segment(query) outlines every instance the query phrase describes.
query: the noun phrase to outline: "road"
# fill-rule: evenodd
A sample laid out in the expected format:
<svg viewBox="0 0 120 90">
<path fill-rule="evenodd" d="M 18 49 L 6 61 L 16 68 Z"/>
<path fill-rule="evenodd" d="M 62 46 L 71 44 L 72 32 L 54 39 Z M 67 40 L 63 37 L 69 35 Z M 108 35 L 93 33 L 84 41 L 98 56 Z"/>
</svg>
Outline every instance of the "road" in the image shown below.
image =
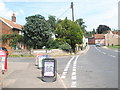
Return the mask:
<svg viewBox="0 0 120 90">
<path fill-rule="evenodd" d="M 90 45 L 92 46 L 89 46 L 89 50 L 86 53 L 82 54 L 68 56 L 58 57 L 56 58 L 57 62 L 57 72 L 59 76 L 56 82 L 54 83 L 44 83 L 40 80 L 39 75 L 40 77 L 40 70 L 35 68 L 35 58 L 27 57 L 26 58 L 22 57 L 18 57 L 14 58 L 15 57 L 9 57 L 8 59 L 10 64 L 9 68 L 11 68 L 12 69 L 8 69 L 10 73 L 5 77 L 4 82 L 4 87 L 9 88 L 45 88 L 47 85 L 47 88 L 50 88 L 52 85 L 52 88 L 94 88 L 118 88 L 118 54 L 119 52 L 115 50 L 107 49 L 100 47 L 95 47 L 94 45 Z M 59 84 L 60 86 L 57 85 Z"/>
<path fill-rule="evenodd" d="M 67 59 L 62 61 L 58 60 L 59 62 L 58 66 L 62 68 L 63 72 L 62 71 L 61 77 L 64 82 L 66 86 L 66 87 L 81 88 L 117 88 L 118 86 L 118 52 L 113 50 L 105 49 L 100 47 L 96 47 L 93 45 L 94 46 L 90 46 L 90 48 L 88 52 L 86 54 L 82 55 L 73 56 L 70 58 L 69 59 L 63 70 L 63 66 L 65 62 L 66 64 L 66 61 L 68 58 Z M 61 73 L 61 71 L 59 67 L 58 71 L 59 72 Z"/>
</svg>

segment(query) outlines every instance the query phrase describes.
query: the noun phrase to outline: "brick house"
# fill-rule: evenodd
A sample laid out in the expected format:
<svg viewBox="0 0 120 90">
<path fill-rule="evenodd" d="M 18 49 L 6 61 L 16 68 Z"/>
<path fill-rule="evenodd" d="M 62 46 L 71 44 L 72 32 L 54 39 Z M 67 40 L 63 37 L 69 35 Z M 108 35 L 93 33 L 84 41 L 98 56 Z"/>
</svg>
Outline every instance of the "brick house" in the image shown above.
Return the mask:
<svg viewBox="0 0 120 90">
<path fill-rule="evenodd" d="M 89 39 L 88 37 L 88 44 L 93 45 L 95 44 L 95 38 L 94 37 L 90 37 Z"/>
<path fill-rule="evenodd" d="M 105 36 L 105 45 L 109 46 L 110 45 L 120 45 L 120 32 L 116 31 L 108 31 L 107 35 L 106 33 Z"/>
<path fill-rule="evenodd" d="M 100 43 L 101 45 L 105 45 L 105 34 L 96 34 L 94 35 L 95 43 L 95 44 Z"/>
<path fill-rule="evenodd" d="M 6 19 L 2 17 L 0 17 L 0 38 L 1 38 L 3 34 L 14 34 L 12 33 L 16 32 L 20 35 L 24 34 L 23 33 L 22 28 L 24 26 L 17 24 L 16 23 L 16 17 L 14 13 L 13 14 L 11 18 L 11 21 Z M 8 41 L 5 43 L 2 42 L 2 40 L 0 40 L 0 47 L 5 47 L 9 52 L 10 53 L 12 49 L 9 45 L 9 41 Z M 24 49 L 24 46 L 21 44 L 19 44 L 19 47 L 22 49 Z"/>
</svg>

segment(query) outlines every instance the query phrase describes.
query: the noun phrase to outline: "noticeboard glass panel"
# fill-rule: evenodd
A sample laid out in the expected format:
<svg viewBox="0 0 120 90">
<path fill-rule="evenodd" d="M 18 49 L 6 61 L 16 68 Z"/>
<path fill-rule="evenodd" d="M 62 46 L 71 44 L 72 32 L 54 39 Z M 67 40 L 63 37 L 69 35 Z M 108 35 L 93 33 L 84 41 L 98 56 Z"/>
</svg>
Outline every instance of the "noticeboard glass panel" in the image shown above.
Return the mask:
<svg viewBox="0 0 120 90">
<path fill-rule="evenodd" d="M 44 76 L 54 76 L 54 70 L 55 68 L 54 61 L 45 61 L 44 64 Z"/>
</svg>

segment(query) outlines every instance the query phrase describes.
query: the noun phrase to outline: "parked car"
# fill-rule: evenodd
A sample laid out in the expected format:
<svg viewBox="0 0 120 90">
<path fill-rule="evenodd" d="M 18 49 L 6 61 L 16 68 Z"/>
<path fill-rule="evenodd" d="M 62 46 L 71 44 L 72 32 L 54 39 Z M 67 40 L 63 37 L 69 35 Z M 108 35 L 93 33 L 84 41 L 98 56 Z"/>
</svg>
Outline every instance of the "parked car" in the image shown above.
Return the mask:
<svg viewBox="0 0 120 90">
<path fill-rule="evenodd" d="M 96 43 L 96 47 L 100 47 L 102 45 L 100 43 Z"/>
<path fill-rule="evenodd" d="M 4 50 L 6 53 L 8 57 L 8 50 L 6 48 L 2 47 L 0 47 L 0 50 Z"/>
</svg>

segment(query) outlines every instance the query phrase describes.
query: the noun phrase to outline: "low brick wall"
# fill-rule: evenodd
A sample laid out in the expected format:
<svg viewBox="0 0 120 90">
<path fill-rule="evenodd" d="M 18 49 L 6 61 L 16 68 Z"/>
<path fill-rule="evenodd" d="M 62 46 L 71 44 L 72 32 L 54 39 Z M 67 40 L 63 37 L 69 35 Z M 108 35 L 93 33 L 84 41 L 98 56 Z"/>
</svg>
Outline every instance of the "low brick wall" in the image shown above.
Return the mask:
<svg viewBox="0 0 120 90">
<path fill-rule="evenodd" d="M 21 55 L 25 56 L 29 56 L 30 54 L 31 53 L 27 50 L 11 50 L 13 51 L 9 54 L 14 55 L 20 55 L 23 56 Z"/>
<path fill-rule="evenodd" d="M 51 56 L 65 56 L 70 54 L 62 50 L 56 49 L 47 50 L 47 51 L 44 49 L 33 49 L 32 51 L 31 49 L 31 54 L 35 56 L 39 54 L 43 54 L 43 55 L 47 54 Z M 30 55 L 30 51 L 26 50 L 13 50 L 11 54 L 12 55 L 20 55 L 23 56 L 21 55 L 25 56 L 29 56 Z"/>
</svg>

